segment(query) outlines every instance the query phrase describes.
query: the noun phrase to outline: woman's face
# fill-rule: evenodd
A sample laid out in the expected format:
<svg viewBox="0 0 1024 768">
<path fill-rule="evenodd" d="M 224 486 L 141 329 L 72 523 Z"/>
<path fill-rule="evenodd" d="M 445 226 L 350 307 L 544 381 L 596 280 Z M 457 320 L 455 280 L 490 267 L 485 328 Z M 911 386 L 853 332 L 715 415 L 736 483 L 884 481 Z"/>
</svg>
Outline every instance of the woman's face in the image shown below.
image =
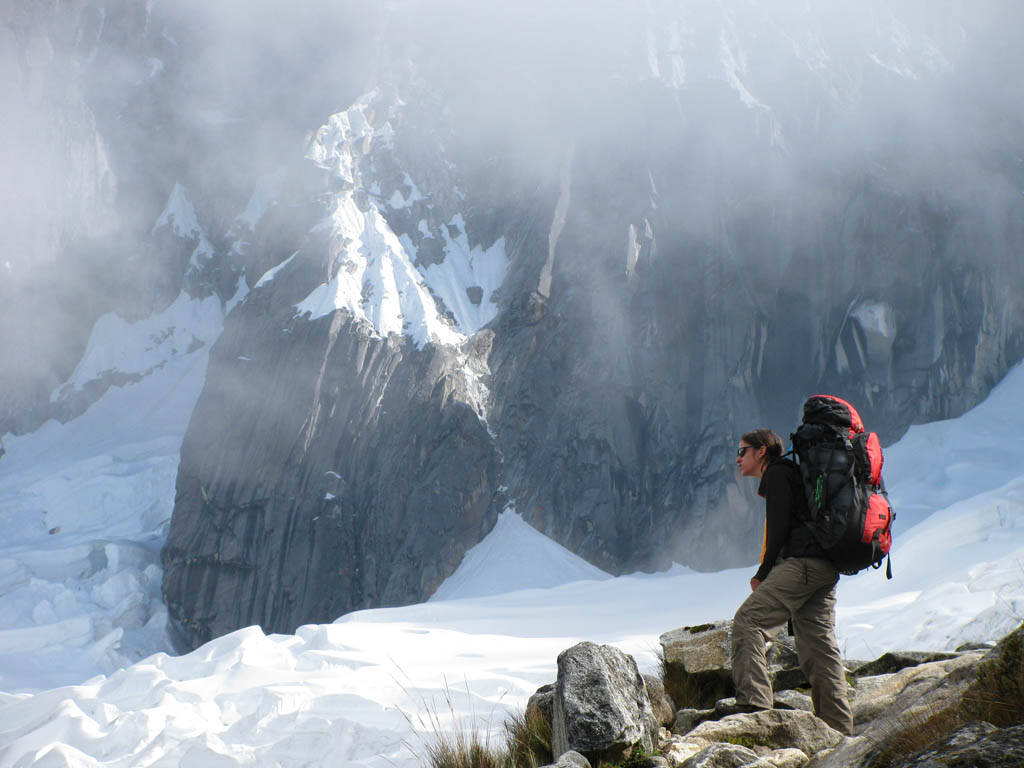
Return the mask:
<svg viewBox="0 0 1024 768">
<path fill-rule="evenodd" d="M 736 463 L 743 477 L 760 477 L 762 472 L 763 460 L 767 450 L 765 446 L 754 448 L 741 439 L 737 453 Z"/>
</svg>

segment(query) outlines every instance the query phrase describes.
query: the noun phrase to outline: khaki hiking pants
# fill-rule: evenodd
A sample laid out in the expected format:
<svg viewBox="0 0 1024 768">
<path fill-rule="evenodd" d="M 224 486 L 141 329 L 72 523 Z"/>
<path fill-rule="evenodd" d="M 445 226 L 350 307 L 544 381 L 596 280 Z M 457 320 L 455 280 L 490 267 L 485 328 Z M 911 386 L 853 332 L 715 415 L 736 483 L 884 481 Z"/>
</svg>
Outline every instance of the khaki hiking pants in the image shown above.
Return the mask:
<svg viewBox="0 0 1024 768">
<path fill-rule="evenodd" d="M 774 566 L 765 580 L 753 591 L 736 612 L 732 632 L 732 666 L 738 704 L 770 709 L 773 705 L 773 690 L 767 667 L 765 642 L 791 617 L 800 667 L 812 686 L 812 698 L 815 714 L 835 729 L 845 734 L 853 733 L 852 711 L 848 702 L 845 672 L 834 634 L 836 569 L 829 561 L 816 558 L 789 558 Z"/>
</svg>

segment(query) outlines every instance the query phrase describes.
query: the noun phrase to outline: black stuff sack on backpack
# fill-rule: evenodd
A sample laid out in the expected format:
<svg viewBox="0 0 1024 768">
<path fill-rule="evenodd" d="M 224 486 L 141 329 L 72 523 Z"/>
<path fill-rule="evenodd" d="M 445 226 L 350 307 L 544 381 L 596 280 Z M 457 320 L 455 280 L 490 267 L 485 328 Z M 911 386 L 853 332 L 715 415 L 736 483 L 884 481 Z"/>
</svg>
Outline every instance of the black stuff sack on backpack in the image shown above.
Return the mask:
<svg viewBox="0 0 1024 768">
<path fill-rule="evenodd" d="M 860 417 L 852 405 L 839 398 L 827 395 L 814 395 L 803 406 L 803 421 L 791 438 L 793 450 L 797 457 L 809 510 L 808 528 L 841 573 L 852 574 L 869 567 L 879 568 L 890 552 L 892 539 L 891 527 L 895 516 L 887 497 L 881 475 L 883 459 L 880 443 L 876 434 L 866 432 Z M 891 562 L 887 568 L 887 577 L 891 579 Z"/>
</svg>

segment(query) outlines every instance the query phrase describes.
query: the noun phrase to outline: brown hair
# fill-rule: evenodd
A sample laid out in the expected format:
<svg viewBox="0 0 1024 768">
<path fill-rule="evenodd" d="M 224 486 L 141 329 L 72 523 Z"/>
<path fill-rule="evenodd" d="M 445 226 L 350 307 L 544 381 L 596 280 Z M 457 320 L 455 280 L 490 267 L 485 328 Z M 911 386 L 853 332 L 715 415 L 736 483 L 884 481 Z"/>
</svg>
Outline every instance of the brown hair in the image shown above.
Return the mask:
<svg viewBox="0 0 1024 768">
<path fill-rule="evenodd" d="M 761 447 L 767 448 L 763 465 L 769 464 L 782 456 L 783 452 L 783 445 L 782 440 L 778 434 L 771 430 L 766 428 L 759 428 L 746 433 L 740 439 L 756 450 Z"/>
</svg>

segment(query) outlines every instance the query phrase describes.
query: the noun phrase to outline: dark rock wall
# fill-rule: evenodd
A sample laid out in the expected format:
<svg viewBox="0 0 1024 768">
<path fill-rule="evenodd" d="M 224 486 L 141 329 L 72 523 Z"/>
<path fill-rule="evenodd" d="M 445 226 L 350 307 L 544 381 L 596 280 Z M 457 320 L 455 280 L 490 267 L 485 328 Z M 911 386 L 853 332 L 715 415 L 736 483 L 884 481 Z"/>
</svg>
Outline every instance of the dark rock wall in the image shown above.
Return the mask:
<svg viewBox="0 0 1024 768">
<path fill-rule="evenodd" d="M 493 526 L 498 461 L 490 436 L 468 398 L 451 349 L 429 345 L 419 351 L 407 338 L 380 338 L 342 311 L 313 321 L 294 312 L 318 266 L 299 253 L 295 268 L 258 289 L 229 318 L 222 336 L 213 349 L 206 384 L 183 444 L 174 515 L 163 555 L 163 591 L 181 647 L 192 647 L 241 626 L 258 623 L 268 631 L 290 631 L 303 622 L 328 622 L 347 611 L 368 606 L 402 604 L 433 592 L 458 564 L 464 552 Z"/>
</svg>

